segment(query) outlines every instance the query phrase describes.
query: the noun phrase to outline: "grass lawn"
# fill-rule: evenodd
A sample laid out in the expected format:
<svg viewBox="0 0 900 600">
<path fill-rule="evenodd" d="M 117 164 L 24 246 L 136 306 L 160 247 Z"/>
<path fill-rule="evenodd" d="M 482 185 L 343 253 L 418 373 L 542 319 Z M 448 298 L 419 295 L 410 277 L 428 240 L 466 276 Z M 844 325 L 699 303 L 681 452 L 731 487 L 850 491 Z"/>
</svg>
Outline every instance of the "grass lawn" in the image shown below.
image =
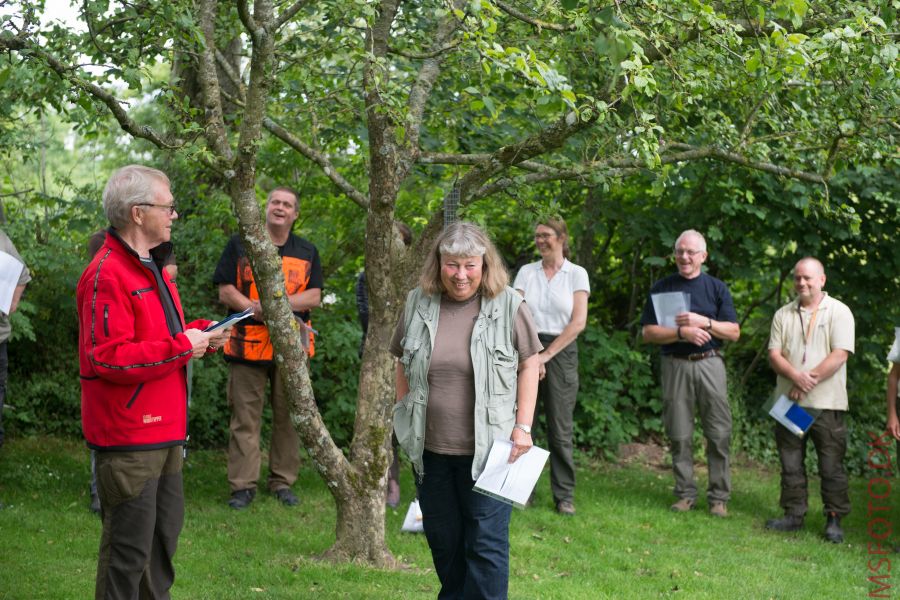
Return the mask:
<svg viewBox="0 0 900 600">
<path fill-rule="evenodd" d="M 853 513 L 845 521 L 846 544 L 832 546 L 821 539 L 824 522 L 815 479 L 806 529 L 798 534 L 776 534 L 763 530 L 764 519 L 778 515 L 778 475 L 740 464 L 733 469 L 734 492 L 727 521 L 708 516 L 705 503 L 689 514 L 671 514 L 671 474 L 664 470 L 639 464 L 582 466 L 579 473 L 575 518 L 561 518 L 554 513 L 546 473 L 539 484 L 537 505 L 525 511 L 514 511 L 511 529 L 511 599 L 693 598 L 730 599 L 862 599 L 878 587 L 868 581 L 867 480 L 852 480 Z M 390 549 L 409 567 L 399 571 L 382 571 L 354 565 L 332 565 L 315 560 L 332 543 L 335 515 L 330 495 L 316 473 L 305 467 L 295 488 L 302 501 L 299 507 L 285 508 L 263 493 L 247 511 L 237 512 L 227 507 L 225 452 L 193 451 L 185 466 L 187 516 L 176 559 L 177 576 L 172 597 L 186 599 L 363 598 L 435 598 L 439 589 L 424 536 L 399 533 L 406 506 L 386 513 Z M 0 455 L 0 499 L 6 505 L 0 512 L 0 599 L 82 599 L 92 597 L 100 523 L 88 510 L 89 457 L 84 445 L 77 441 L 52 438 L 9 439 Z M 411 499 L 413 484 L 407 467 L 402 484 L 405 504 Z M 882 597 L 900 597 L 896 587 L 882 593 Z"/>
</svg>

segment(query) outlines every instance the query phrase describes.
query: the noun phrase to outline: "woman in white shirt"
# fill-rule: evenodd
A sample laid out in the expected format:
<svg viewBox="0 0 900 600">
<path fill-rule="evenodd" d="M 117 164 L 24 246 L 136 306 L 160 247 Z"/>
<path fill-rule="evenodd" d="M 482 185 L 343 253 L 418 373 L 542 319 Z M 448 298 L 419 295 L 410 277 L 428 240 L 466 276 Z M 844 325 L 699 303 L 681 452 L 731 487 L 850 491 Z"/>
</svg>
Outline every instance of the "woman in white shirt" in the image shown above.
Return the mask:
<svg viewBox="0 0 900 600">
<path fill-rule="evenodd" d="M 542 260 L 523 266 L 519 271 L 513 286 L 525 299 L 533 315 L 544 349 L 540 354 L 540 382 L 537 409 L 545 411 L 546 433 L 551 465 L 551 487 L 557 512 L 562 515 L 574 516 L 575 466 L 573 456 L 573 416 L 578 390 L 578 353 L 576 339 L 586 325 L 587 303 L 590 290 L 587 272 L 581 267 L 570 262 L 567 227 L 563 219 L 551 218 L 536 225 L 534 239 Z"/>
</svg>

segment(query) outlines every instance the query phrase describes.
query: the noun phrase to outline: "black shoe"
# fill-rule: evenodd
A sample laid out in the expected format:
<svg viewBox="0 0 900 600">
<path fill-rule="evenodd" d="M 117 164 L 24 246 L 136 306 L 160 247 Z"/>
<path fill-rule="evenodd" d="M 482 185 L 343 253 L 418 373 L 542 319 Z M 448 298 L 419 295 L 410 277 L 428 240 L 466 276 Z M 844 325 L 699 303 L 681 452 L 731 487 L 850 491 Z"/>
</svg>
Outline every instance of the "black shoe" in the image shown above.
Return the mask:
<svg viewBox="0 0 900 600">
<path fill-rule="evenodd" d="M 91 494 L 91 501 L 89 507 L 90 511 L 95 514 L 100 514 L 101 508 L 100 500 L 98 494 Z"/>
<path fill-rule="evenodd" d="M 231 508 L 238 510 L 246 508 L 253 500 L 255 496 L 255 489 L 244 489 L 233 492 L 229 501 L 228 504 Z"/>
<path fill-rule="evenodd" d="M 827 514 L 826 528 L 825 526 L 824 536 L 829 542 L 836 543 L 842 543 L 844 538 L 843 535 L 843 531 L 840 524 L 841 517 L 837 516 L 833 511 Z"/>
<path fill-rule="evenodd" d="M 285 487 L 286 488 L 279 488 L 273 492 L 274 496 L 285 506 L 295 506 L 299 504 L 299 500 L 289 488 Z"/>
<path fill-rule="evenodd" d="M 768 519 L 764 528 L 784 532 L 794 532 L 803 528 L 804 516 L 790 515 L 785 515 L 784 517 L 776 519 Z"/>
</svg>

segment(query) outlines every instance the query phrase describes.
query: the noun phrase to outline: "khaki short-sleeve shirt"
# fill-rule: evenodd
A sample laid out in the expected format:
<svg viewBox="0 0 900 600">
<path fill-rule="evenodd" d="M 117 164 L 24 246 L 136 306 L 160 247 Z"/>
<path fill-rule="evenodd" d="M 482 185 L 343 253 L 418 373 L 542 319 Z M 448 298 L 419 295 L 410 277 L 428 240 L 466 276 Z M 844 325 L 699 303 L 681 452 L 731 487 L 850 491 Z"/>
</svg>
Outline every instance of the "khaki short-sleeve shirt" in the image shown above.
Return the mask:
<svg viewBox="0 0 900 600">
<path fill-rule="evenodd" d="M 805 309 L 795 300 L 779 309 L 774 316 L 770 333 L 769 350 L 779 350 L 794 368 L 807 372 L 819 365 L 834 349 L 841 349 L 853 354 L 855 347 L 855 323 L 850 309 L 840 301 L 826 295 L 820 303 L 813 319 L 814 311 Z M 848 397 L 846 389 L 846 362 L 831 377 L 819 382 L 799 404 L 804 407 L 848 411 Z M 775 397 L 788 394 L 793 384 L 788 378 L 779 375 L 776 382 Z"/>
</svg>

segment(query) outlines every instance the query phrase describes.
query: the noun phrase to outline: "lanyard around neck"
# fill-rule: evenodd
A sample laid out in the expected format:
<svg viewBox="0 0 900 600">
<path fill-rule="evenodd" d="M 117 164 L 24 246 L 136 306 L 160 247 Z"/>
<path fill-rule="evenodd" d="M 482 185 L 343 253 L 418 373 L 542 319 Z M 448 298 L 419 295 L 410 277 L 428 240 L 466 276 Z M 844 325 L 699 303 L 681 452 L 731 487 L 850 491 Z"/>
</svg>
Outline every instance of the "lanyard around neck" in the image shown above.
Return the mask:
<svg viewBox="0 0 900 600">
<path fill-rule="evenodd" d="M 807 351 L 812 334 L 814 330 L 814 327 L 817 315 L 821 302 L 818 303 L 813 311 L 807 331 L 804 334 L 804 349 L 801 364 L 805 364 L 807 356 Z M 803 321 L 801 307 L 798 301 L 798 316 L 800 320 L 801 332 L 803 332 Z"/>
</svg>

